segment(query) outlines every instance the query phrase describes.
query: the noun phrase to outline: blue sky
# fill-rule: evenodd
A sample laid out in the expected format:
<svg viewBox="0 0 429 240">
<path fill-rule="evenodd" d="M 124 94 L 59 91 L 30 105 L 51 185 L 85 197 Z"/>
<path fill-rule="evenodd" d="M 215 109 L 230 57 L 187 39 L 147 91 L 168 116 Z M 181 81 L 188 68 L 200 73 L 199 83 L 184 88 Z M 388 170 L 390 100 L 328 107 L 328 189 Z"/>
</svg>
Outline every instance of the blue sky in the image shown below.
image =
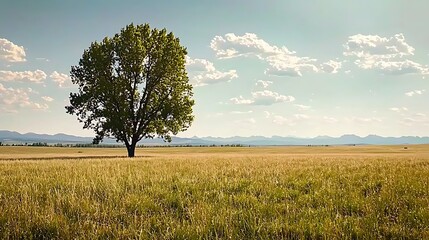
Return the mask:
<svg viewBox="0 0 429 240">
<path fill-rule="evenodd" d="M 71 66 L 77 64 L 84 50 L 94 41 L 99 41 L 106 36 L 112 36 L 129 23 L 139 24 L 148 23 L 152 26 L 174 32 L 188 50 L 187 70 L 194 89 L 196 104 L 194 111 L 196 118 L 191 128 L 178 136 L 230 136 L 273 135 L 307 137 L 322 135 L 338 136 L 344 134 L 395 136 L 408 135 L 429 136 L 429 33 L 427 29 L 429 1 L 380 0 L 376 1 L 313 0 L 305 1 L 162 1 L 26 1 L 16 0 L 2 2 L 0 10 L 0 129 L 23 132 L 58 133 L 92 136 L 92 131 L 84 130 L 75 117 L 65 113 L 69 93 L 75 90 L 68 76 Z"/>
</svg>

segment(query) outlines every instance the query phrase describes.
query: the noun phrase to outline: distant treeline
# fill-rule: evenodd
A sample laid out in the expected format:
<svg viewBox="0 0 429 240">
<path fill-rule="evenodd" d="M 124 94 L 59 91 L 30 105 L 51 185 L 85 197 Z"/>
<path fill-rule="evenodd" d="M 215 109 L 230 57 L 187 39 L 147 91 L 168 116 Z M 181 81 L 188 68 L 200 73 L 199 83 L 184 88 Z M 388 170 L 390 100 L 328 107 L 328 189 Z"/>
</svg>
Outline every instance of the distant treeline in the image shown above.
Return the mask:
<svg viewBox="0 0 429 240">
<path fill-rule="evenodd" d="M 47 142 L 25 143 L 4 143 L 0 142 L 0 146 L 19 146 L 42 147 L 65 147 L 88 148 L 124 148 L 125 146 L 126 145 L 116 144 L 84 144 L 80 143 L 74 144 L 61 144 L 63 143 L 48 144 Z M 215 145 L 217 144 L 205 145 L 198 145 L 184 144 L 180 144 L 178 145 L 138 145 L 135 147 L 140 148 L 160 148 L 183 147 L 250 147 L 250 145 L 236 144 L 223 144 Z"/>
</svg>

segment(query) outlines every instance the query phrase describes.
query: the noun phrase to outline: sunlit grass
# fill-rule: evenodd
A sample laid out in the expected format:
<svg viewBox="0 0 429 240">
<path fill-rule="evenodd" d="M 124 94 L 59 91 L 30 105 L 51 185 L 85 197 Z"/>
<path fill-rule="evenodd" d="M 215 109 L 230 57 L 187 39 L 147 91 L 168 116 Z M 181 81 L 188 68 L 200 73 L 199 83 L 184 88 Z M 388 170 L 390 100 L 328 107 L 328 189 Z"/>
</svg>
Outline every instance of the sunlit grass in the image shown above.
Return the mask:
<svg viewBox="0 0 429 240">
<path fill-rule="evenodd" d="M 133 159 L 119 158 L 40 160 L 0 161 L 0 238 L 39 238 L 43 237 L 64 239 L 121 238 L 201 239 L 223 238 L 246 239 L 300 238 L 353 239 L 400 238 L 429 239 L 429 159 L 426 146 L 413 146 L 405 151 L 401 146 L 391 147 L 342 147 L 246 148 L 141 149 L 136 153 L 142 157 Z M 56 156 L 70 156 L 81 149 L 58 149 L 50 153 Z M 98 153 L 107 156 L 122 154 L 123 148 Z M 17 155 L 3 152 L 3 157 Z"/>
</svg>

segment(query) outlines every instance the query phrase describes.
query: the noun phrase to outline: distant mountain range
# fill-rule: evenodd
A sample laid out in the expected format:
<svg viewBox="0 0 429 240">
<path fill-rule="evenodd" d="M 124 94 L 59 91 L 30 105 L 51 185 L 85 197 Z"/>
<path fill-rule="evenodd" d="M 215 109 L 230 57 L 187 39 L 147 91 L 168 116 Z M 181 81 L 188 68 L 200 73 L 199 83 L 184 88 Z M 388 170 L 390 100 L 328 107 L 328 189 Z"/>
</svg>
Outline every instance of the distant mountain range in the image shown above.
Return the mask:
<svg viewBox="0 0 429 240">
<path fill-rule="evenodd" d="M 173 137 L 171 143 L 166 143 L 161 139 L 144 139 L 138 144 L 149 145 L 165 145 L 169 144 L 174 145 L 224 145 L 231 144 L 254 145 L 348 145 L 355 144 L 359 145 L 368 144 L 382 144 L 386 145 L 405 144 L 429 144 L 429 137 L 408 136 L 396 137 L 385 137 L 374 135 L 369 135 L 365 137 L 361 137 L 350 134 L 339 137 L 321 136 L 310 138 L 286 137 L 278 136 L 266 137 L 262 136 L 240 137 L 239 136 L 226 138 L 216 137 L 197 137 L 187 138 Z M 41 142 L 51 144 L 59 143 L 78 144 L 92 143 L 92 137 L 82 137 L 64 134 L 57 134 L 53 135 L 30 133 L 23 134 L 11 131 L 0 130 L 0 142 L 5 143 L 30 143 Z M 116 141 L 112 139 L 107 139 L 102 143 L 115 145 Z"/>
</svg>

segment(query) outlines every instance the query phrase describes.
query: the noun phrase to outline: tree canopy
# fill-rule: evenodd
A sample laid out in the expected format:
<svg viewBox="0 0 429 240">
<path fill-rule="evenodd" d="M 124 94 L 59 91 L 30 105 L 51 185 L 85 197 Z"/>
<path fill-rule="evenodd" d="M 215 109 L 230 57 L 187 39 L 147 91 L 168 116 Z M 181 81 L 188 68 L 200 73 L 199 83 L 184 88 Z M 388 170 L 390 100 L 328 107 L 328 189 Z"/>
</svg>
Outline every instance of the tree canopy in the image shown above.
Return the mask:
<svg viewBox="0 0 429 240">
<path fill-rule="evenodd" d="M 171 32 L 167 33 L 166 29 L 151 29 L 148 24 L 134 26 L 130 24 L 124 28 L 112 38 L 106 37 L 100 42 L 93 42 L 89 48 L 85 50 L 77 66 L 71 66 L 71 81 L 78 86 L 78 92 L 70 94 L 70 105 L 66 107 L 67 113 L 77 115 L 78 120 L 84 124 L 82 128 L 95 130 L 96 135 L 93 143 L 98 143 L 106 137 L 113 138 L 127 146 L 129 158 L 134 156 L 137 142 L 144 138 L 160 137 L 167 141 L 171 141 L 171 136 L 189 128 L 194 118 L 192 114 L 192 108 L 194 104 L 192 86 L 189 81 L 185 67 L 186 48 L 180 45 L 179 39 Z"/>
</svg>

